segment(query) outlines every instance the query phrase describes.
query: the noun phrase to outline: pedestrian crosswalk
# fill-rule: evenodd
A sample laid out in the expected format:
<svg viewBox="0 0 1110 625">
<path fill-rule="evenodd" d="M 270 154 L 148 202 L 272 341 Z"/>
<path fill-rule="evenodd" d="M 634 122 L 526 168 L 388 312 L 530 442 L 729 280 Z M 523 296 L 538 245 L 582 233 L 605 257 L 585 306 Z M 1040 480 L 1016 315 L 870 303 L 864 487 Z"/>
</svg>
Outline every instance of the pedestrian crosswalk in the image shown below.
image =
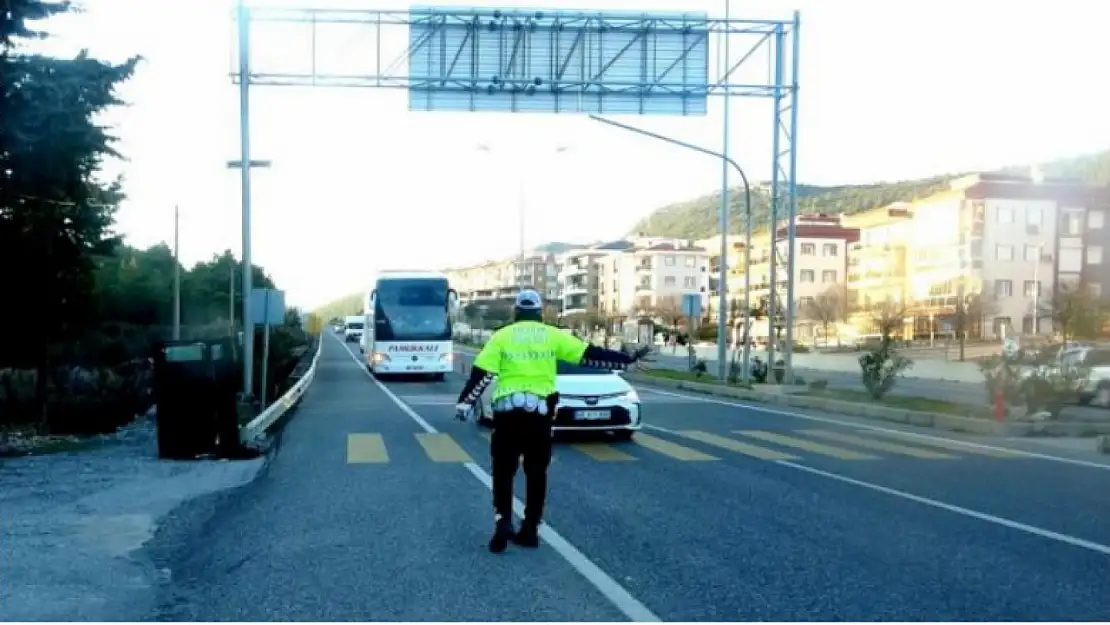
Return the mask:
<svg viewBox="0 0 1110 625">
<path fill-rule="evenodd" d="M 835 429 L 767 430 L 739 429 L 722 432 L 687 430 L 640 431 L 629 442 L 556 442 L 554 462 L 581 460 L 592 462 L 629 463 L 657 458 L 682 462 L 715 462 L 732 455 L 764 461 L 799 461 L 822 458 L 851 462 L 875 462 L 897 458 L 928 462 L 952 461 L 970 457 L 1017 458 L 1020 454 L 995 448 L 965 445 L 947 439 L 918 437 L 895 431 L 884 431 Z M 380 433 L 352 433 L 347 436 L 347 464 L 388 465 L 394 457 L 409 459 L 414 457 L 437 464 L 459 464 L 487 458 L 489 430 L 479 430 L 478 437 L 468 433 L 456 437 L 446 433 L 391 434 L 388 438 Z"/>
</svg>

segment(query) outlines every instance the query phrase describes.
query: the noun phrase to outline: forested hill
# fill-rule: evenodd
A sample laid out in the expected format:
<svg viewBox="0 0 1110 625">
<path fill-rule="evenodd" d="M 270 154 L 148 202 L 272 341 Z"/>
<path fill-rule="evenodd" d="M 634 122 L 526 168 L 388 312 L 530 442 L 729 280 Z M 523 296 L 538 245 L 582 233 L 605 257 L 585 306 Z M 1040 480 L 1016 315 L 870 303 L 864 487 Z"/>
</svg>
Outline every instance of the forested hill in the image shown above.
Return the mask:
<svg viewBox="0 0 1110 625">
<path fill-rule="evenodd" d="M 798 185 L 798 213 L 852 213 L 900 201 L 911 201 L 945 189 L 950 181 L 965 174 L 950 174 L 924 179 L 865 185 L 851 185 L 828 187 L 805 185 Z M 697 239 L 713 236 L 719 232 L 720 192 L 658 208 L 631 228 L 630 233 Z M 1087 183 L 1105 185 L 1110 184 L 1110 151 L 1042 164 L 1042 170 L 1047 177 L 1075 178 Z M 752 190 L 752 209 L 758 225 L 769 223 L 769 184 L 755 184 Z M 738 187 L 730 193 L 731 214 L 730 233 L 743 231 L 744 201 L 743 187 Z M 1028 171 L 1028 166 L 1009 168 L 1003 171 L 1013 172 Z"/>
</svg>

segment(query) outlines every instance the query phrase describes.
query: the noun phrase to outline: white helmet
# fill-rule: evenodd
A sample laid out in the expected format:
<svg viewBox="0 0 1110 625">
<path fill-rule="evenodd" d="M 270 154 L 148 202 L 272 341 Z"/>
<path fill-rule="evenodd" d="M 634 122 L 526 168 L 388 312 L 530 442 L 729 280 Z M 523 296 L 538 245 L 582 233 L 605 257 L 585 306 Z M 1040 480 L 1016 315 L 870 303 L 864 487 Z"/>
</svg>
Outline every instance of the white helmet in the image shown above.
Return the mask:
<svg viewBox="0 0 1110 625">
<path fill-rule="evenodd" d="M 519 311 L 533 312 L 542 311 L 543 307 L 543 300 L 539 293 L 533 289 L 523 289 L 516 297 L 514 304 L 514 308 Z"/>
</svg>

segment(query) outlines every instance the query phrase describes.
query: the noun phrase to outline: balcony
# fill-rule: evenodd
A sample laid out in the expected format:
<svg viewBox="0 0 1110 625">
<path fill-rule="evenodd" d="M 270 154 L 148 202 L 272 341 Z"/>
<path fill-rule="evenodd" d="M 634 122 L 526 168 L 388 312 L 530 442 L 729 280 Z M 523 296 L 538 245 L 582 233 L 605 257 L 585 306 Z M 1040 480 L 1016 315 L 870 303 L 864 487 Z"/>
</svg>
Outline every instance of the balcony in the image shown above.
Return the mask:
<svg viewBox="0 0 1110 625">
<path fill-rule="evenodd" d="M 584 281 L 575 281 L 566 283 L 563 289 L 564 295 L 567 296 L 579 294 L 586 294 L 590 291 L 587 285 Z"/>
<path fill-rule="evenodd" d="M 572 295 L 564 294 L 563 299 L 563 314 L 579 314 L 588 312 L 590 303 L 588 295 Z"/>
<path fill-rule="evenodd" d="M 589 266 L 586 264 L 577 264 L 567 263 L 559 274 L 559 278 L 562 280 L 568 279 L 574 276 L 586 275 L 589 271 Z"/>
<path fill-rule="evenodd" d="M 636 286 L 636 292 L 639 293 L 650 292 L 654 290 L 653 286 L 649 283 L 641 283 Z"/>
<path fill-rule="evenodd" d="M 646 264 L 641 264 L 637 265 L 636 270 L 637 273 L 651 273 L 654 269 L 653 265 L 649 263 L 644 263 Z"/>
</svg>

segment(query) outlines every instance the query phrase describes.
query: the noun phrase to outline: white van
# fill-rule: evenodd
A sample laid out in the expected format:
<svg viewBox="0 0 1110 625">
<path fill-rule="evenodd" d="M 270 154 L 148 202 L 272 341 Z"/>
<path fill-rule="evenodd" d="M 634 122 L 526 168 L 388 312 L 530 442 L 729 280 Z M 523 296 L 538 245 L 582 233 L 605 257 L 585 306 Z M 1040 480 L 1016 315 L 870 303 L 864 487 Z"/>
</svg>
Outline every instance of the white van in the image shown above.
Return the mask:
<svg viewBox="0 0 1110 625">
<path fill-rule="evenodd" d="M 344 338 L 345 342 L 360 342 L 365 328 L 365 316 L 359 315 L 357 316 L 347 316 L 345 320 L 344 331 Z"/>
</svg>

